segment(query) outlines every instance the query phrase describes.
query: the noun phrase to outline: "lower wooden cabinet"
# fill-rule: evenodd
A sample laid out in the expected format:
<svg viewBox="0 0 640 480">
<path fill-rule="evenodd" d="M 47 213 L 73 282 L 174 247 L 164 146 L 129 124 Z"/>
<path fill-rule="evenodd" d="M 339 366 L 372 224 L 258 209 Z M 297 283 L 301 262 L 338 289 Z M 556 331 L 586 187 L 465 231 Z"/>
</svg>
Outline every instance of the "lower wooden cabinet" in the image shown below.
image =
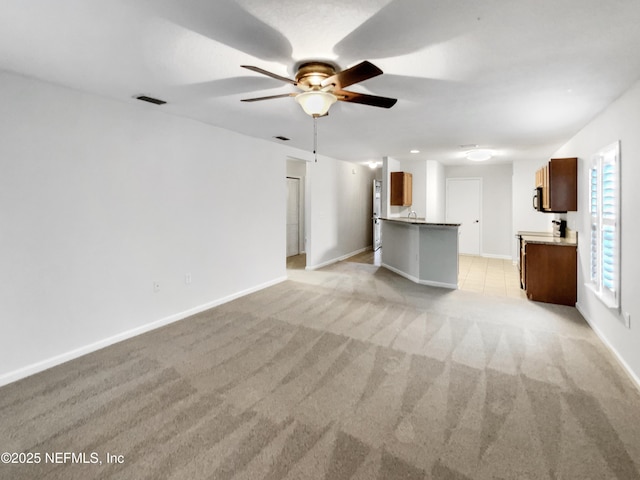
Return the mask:
<svg viewBox="0 0 640 480">
<path fill-rule="evenodd" d="M 577 248 L 573 245 L 558 245 L 526 242 L 522 245 L 521 258 L 521 271 L 523 287 L 526 291 L 527 298 L 531 300 L 550 303 L 574 306 L 577 300 Z"/>
</svg>

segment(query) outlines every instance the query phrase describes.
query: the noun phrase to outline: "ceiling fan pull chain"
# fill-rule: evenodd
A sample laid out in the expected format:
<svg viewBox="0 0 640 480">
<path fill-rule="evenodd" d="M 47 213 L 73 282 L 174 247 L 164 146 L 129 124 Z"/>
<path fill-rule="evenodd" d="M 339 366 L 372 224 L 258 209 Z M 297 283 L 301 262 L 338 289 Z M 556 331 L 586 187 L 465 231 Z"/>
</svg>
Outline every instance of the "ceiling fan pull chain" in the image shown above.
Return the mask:
<svg viewBox="0 0 640 480">
<path fill-rule="evenodd" d="M 317 116 L 313 116 L 314 128 L 314 143 L 313 150 L 315 162 L 317 163 Z"/>
</svg>

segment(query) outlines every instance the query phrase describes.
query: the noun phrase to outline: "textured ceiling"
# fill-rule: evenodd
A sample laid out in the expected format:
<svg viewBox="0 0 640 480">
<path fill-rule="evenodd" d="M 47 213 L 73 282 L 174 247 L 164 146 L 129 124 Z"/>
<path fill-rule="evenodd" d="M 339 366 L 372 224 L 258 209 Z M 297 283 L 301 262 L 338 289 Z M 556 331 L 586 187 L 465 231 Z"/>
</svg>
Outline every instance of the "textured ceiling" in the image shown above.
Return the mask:
<svg viewBox="0 0 640 480">
<path fill-rule="evenodd" d="M 327 116 L 318 120 L 318 152 L 358 163 L 385 157 L 434 159 L 447 163 L 459 163 L 463 145 L 475 144 L 496 150 L 498 161 L 545 158 L 640 78 L 640 3 L 636 0 L 363 0 L 337 1 L 277 0 L 2 0 L 0 19 L 0 68 L 122 101 L 140 104 L 133 97 L 142 93 L 168 101 L 161 107 L 139 104 L 143 108 L 155 108 L 275 142 L 276 134 L 292 139 L 288 144 L 308 151 L 312 149 L 313 123 L 291 97 L 244 104 L 240 98 L 295 92 L 295 86 L 240 68 L 243 63 L 293 78 L 296 64 L 303 60 L 328 59 L 343 69 L 368 59 L 386 73 L 348 88 L 355 91 L 399 99 L 391 110 L 338 101 Z M 420 149 L 421 154 L 409 155 L 409 149 Z"/>
</svg>

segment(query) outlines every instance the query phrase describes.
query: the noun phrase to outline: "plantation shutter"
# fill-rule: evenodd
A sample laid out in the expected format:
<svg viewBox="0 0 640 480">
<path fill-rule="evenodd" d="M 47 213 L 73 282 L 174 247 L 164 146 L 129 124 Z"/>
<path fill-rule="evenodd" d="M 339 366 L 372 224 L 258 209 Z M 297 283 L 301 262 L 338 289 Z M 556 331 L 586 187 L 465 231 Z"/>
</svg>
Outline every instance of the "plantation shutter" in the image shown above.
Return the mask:
<svg viewBox="0 0 640 480">
<path fill-rule="evenodd" d="M 618 163 L 617 153 L 609 151 L 602 158 L 602 216 L 602 238 L 601 242 L 602 254 L 601 264 L 602 268 L 602 282 L 603 294 L 610 297 L 614 306 L 618 305 L 619 248 L 618 235 L 618 212 L 619 208 L 618 193 Z"/>
<path fill-rule="evenodd" d="M 592 286 L 606 305 L 615 309 L 619 306 L 620 264 L 620 205 L 619 144 L 616 143 L 600 151 L 593 159 L 590 171 L 590 213 L 591 223 L 590 268 L 590 278 Z"/>
<path fill-rule="evenodd" d="M 599 289 L 599 273 L 600 269 L 599 250 L 599 233 L 600 229 L 599 222 L 599 187 L 599 157 L 595 157 L 590 170 L 590 217 L 591 221 L 590 236 L 590 282 Z"/>
</svg>

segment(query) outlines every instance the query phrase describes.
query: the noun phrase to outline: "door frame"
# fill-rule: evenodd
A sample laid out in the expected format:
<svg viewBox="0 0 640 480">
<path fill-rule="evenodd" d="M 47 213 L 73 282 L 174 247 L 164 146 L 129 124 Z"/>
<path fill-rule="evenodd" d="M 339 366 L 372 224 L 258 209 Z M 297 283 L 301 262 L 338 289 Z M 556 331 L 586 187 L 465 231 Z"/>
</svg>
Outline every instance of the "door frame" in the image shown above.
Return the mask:
<svg viewBox="0 0 640 480">
<path fill-rule="evenodd" d="M 373 179 L 373 194 L 372 223 L 373 235 L 372 244 L 374 252 L 381 248 L 382 244 L 382 231 L 379 218 L 383 216 L 381 215 L 382 203 L 382 180 L 377 179 Z M 376 187 L 378 183 L 380 186 L 379 196 L 376 201 Z M 380 208 L 378 212 L 373 211 L 375 210 L 376 203 L 378 203 Z M 376 243 L 376 229 L 378 233 L 377 238 L 378 241 Z"/>
<path fill-rule="evenodd" d="M 304 177 L 293 175 L 286 175 L 284 179 L 291 179 L 299 181 L 298 182 L 298 254 L 306 254 L 305 241 L 305 232 L 306 228 L 305 221 L 305 182 L 303 181 Z"/>
<path fill-rule="evenodd" d="M 483 220 L 482 216 L 483 206 L 482 202 L 483 196 L 483 181 L 482 177 L 450 177 L 446 178 L 445 197 L 445 222 L 449 222 L 449 189 L 450 181 L 471 181 L 469 180 L 477 181 L 479 186 L 478 193 L 478 210 L 479 208 L 478 217 L 479 222 L 478 237 L 478 255 L 483 256 L 482 240 L 483 236 Z"/>
</svg>

